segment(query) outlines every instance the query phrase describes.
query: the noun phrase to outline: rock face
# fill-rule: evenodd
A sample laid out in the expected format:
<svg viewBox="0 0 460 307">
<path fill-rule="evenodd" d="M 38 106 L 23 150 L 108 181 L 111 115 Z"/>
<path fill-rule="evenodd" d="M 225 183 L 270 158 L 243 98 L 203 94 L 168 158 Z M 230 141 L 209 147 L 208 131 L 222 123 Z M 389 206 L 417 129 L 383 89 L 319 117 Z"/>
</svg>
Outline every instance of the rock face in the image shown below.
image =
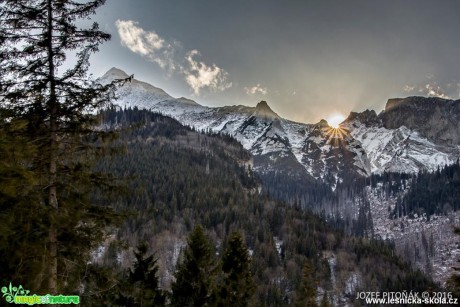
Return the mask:
<svg viewBox="0 0 460 307">
<path fill-rule="evenodd" d="M 460 100 L 449 100 L 433 97 L 428 98 L 422 97 L 410 97 L 402 99 L 400 98 L 394 99 L 389 99 L 386 105 L 385 110 L 379 117 L 386 129 L 397 129 L 403 126 L 418 132 L 429 140 L 436 143 L 444 145 L 460 145 Z"/>
<path fill-rule="evenodd" d="M 269 119 L 273 119 L 280 118 L 269 106 L 266 101 L 260 101 L 256 106 L 255 110 L 254 115 L 259 117 L 262 118 Z"/>
<path fill-rule="evenodd" d="M 423 97 L 389 98 L 384 111 L 377 116 L 375 112 L 367 110 L 360 113 L 353 113 L 345 120 L 343 125 L 349 130 L 351 135 L 360 142 L 366 153 L 371 165 L 371 172 L 381 173 L 387 171 L 411 173 L 423 170 L 434 171 L 437 167 L 453 163 L 460 155 L 460 100 L 455 101 L 432 97 L 428 98 Z"/>
<path fill-rule="evenodd" d="M 367 127 L 375 127 L 382 126 L 382 122 L 380 118 L 379 118 L 374 110 L 366 110 L 360 113 L 358 112 L 351 112 L 347 119 L 343 122 L 346 123 L 357 121 L 363 124 Z"/>
</svg>

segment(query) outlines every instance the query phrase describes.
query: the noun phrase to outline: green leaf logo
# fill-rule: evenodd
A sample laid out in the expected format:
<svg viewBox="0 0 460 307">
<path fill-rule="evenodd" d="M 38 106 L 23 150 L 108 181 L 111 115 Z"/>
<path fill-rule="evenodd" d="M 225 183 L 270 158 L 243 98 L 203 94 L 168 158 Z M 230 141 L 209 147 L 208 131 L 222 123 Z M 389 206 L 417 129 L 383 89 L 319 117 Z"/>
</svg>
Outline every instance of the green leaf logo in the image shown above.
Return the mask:
<svg viewBox="0 0 460 307">
<path fill-rule="evenodd" d="M 14 302 L 14 298 L 18 295 L 23 296 L 21 295 L 26 295 L 30 292 L 29 290 L 25 290 L 21 285 L 18 287 L 13 287 L 10 281 L 9 287 L 2 287 L 1 290 L 2 294 L 3 292 L 3 296 L 8 303 L 12 303 Z"/>
</svg>

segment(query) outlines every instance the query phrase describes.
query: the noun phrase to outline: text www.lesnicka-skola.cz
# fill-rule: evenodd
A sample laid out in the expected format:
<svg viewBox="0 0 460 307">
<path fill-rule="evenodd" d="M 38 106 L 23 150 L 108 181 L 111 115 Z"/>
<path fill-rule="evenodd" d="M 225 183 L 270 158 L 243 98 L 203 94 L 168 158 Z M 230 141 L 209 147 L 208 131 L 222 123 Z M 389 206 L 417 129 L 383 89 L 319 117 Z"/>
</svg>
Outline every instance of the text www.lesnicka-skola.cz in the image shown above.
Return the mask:
<svg viewBox="0 0 460 307">
<path fill-rule="evenodd" d="M 451 292 L 431 292 L 427 291 L 423 292 L 405 291 L 399 292 L 358 292 L 355 300 L 364 300 L 368 304 L 440 304 L 444 305 L 445 304 L 454 305 L 458 304 L 458 298 L 454 297 Z"/>
</svg>

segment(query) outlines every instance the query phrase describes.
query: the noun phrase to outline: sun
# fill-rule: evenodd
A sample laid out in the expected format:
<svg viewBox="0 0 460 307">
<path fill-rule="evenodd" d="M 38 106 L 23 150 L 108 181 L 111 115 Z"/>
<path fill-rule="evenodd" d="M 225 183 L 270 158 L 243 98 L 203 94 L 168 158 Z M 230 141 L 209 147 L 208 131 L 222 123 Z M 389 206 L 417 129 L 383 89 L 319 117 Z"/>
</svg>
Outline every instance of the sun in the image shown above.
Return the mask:
<svg viewBox="0 0 460 307">
<path fill-rule="evenodd" d="M 338 129 L 341 122 L 342 123 L 345 119 L 344 115 L 336 114 L 331 116 L 327 119 L 328 125 L 335 129 Z"/>
<path fill-rule="evenodd" d="M 337 114 L 332 115 L 327 119 L 328 125 L 329 126 L 324 128 L 324 132 L 327 138 L 327 143 L 332 145 L 333 146 L 340 146 L 342 145 L 344 140 L 347 136 L 348 134 L 345 128 L 340 127 L 340 125 L 345 119 L 345 117 L 340 114 L 335 113 Z"/>
</svg>

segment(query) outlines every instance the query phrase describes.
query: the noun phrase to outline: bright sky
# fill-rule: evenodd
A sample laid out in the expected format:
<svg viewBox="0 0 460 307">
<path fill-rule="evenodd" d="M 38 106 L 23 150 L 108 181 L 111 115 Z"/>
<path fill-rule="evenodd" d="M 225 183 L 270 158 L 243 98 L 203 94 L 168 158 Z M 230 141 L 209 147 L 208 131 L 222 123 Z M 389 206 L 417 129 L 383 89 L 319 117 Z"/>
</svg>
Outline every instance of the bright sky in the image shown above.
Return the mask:
<svg viewBox="0 0 460 307">
<path fill-rule="evenodd" d="M 163 89 L 174 97 L 189 97 L 204 105 L 217 106 L 241 104 L 255 106 L 259 100 L 266 100 L 275 112 L 288 119 L 311 123 L 338 113 L 347 116 L 350 111 L 361 111 L 367 109 L 382 110 L 388 98 L 418 95 L 460 99 L 460 63 L 458 59 L 460 19 L 460 0 L 396 0 L 376 1 L 362 0 L 346 1 L 314 0 L 256 0 L 252 1 L 242 0 L 223 1 L 209 0 L 108 0 L 95 17 L 102 29 L 112 34 L 112 40 L 101 47 L 100 52 L 92 57 L 92 73 L 98 77 L 114 65 L 139 79 Z"/>
</svg>

